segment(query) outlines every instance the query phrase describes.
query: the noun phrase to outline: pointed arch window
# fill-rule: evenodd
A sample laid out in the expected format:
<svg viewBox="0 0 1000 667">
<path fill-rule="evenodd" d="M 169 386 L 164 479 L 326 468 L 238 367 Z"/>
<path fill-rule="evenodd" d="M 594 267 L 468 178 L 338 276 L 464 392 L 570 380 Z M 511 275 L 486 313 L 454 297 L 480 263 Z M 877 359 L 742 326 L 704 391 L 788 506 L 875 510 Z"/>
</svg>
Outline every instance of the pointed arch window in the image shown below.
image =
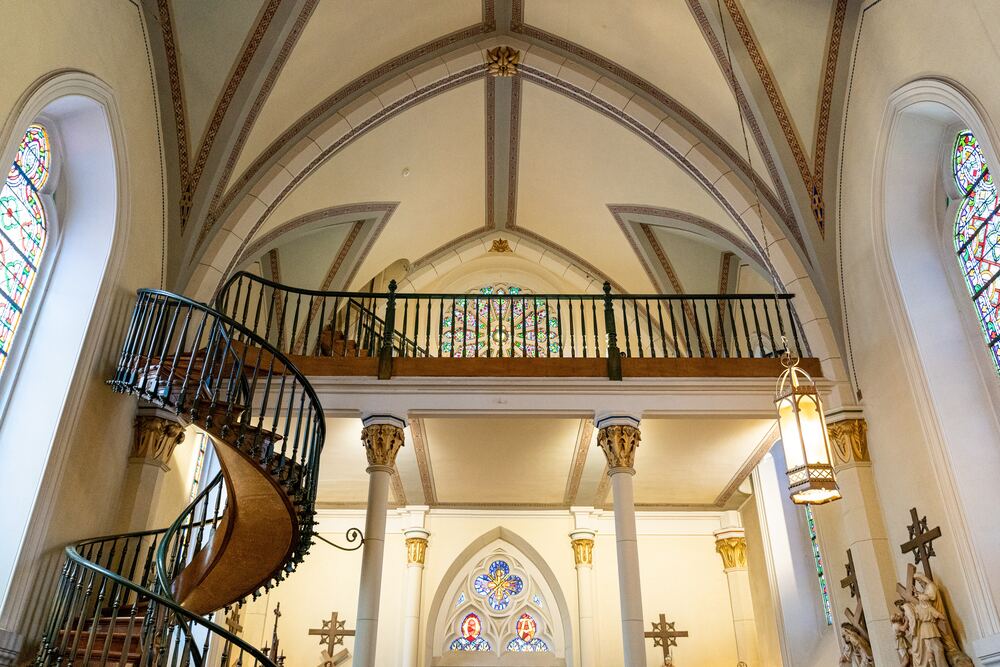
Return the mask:
<svg viewBox="0 0 1000 667">
<path fill-rule="evenodd" d="M 41 195 L 51 173 L 51 155 L 49 135 L 43 126 L 34 123 L 28 128 L 19 145 L 14 161 L 0 190 L 0 262 L 2 266 L 0 277 L 0 375 L 4 370 L 34 284 L 46 244 L 48 228 Z"/>
<path fill-rule="evenodd" d="M 1000 274 L 1000 221 L 997 216 L 1000 211 L 1000 198 L 981 146 L 972 132 L 966 129 L 957 135 L 952 154 L 952 173 L 961 198 L 954 226 L 954 243 L 957 256 L 985 338 L 996 367 L 1000 371 L 1000 283 L 997 279 Z"/>
<path fill-rule="evenodd" d="M 552 625 L 542 591 L 520 562 L 510 554 L 501 549 L 492 552 L 472 565 L 457 592 L 449 626 L 453 628 L 446 640 L 447 651 L 476 651 L 498 653 L 550 652 Z"/>
</svg>

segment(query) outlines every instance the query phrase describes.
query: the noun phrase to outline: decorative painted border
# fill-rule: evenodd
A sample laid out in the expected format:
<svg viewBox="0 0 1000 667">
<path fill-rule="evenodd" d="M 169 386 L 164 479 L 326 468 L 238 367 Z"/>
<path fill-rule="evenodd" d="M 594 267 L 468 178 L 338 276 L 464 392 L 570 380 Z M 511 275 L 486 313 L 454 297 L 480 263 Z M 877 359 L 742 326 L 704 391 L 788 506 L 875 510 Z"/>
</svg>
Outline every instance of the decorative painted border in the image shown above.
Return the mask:
<svg viewBox="0 0 1000 667">
<path fill-rule="evenodd" d="M 419 418 L 410 418 L 412 440 L 424 497 L 424 504 L 432 506 L 438 506 L 436 490 L 431 466 L 426 434 L 423 420 Z"/>
<path fill-rule="evenodd" d="M 495 130 L 496 116 L 495 102 L 496 98 L 496 84 L 495 77 L 487 76 L 485 80 L 485 156 L 486 161 L 485 178 L 486 205 L 485 226 L 487 230 L 495 229 L 495 166 L 496 134 Z"/>
<path fill-rule="evenodd" d="M 184 103 L 183 86 L 180 70 L 179 59 L 177 55 L 176 42 L 170 8 L 170 0 L 157 0 L 158 20 L 161 30 L 168 76 L 168 80 L 174 117 L 177 144 L 180 179 L 182 190 L 186 189 L 189 176 L 190 143 L 187 131 L 187 122 L 186 107 Z"/>
<path fill-rule="evenodd" d="M 520 130 L 521 112 L 521 77 L 517 76 L 512 79 L 510 114 L 510 145 L 509 150 L 507 208 L 506 228 L 514 229 L 516 225 L 517 193 L 517 187 L 519 164 Z"/>
<path fill-rule="evenodd" d="M 578 439 L 568 477 L 563 502 L 565 506 L 574 506 L 576 502 L 583 473 L 589 452 L 594 430 L 594 422 L 590 419 L 584 419 L 581 423 Z"/>
</svg>

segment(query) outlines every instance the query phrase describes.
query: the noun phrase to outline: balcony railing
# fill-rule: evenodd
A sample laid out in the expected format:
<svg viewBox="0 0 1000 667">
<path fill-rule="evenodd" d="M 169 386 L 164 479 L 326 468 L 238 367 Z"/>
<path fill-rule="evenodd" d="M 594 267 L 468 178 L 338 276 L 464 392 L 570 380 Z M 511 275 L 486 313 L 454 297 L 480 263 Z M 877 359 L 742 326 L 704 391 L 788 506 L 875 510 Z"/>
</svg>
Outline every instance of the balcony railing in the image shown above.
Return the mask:
<svg viewBox="0 0 1000 667">
<path fill-rule="evenodd" d="M 607 283 L 602 294 L 548 294 L 510 293 L 422 294 L 397 292 L 394 282 L 386 293 L 329 292 L 288 287 L 241 271 L 227 282 L 217 299 L 217 308 L 289 355 L 377 360 L 378 377 L 391 378 L 395 359 L 578 359 L 605 359 L 608 378 L 622 379 L 622 360 L 691 359 L 773 359 L 787 349 L 800 356 L 808 356 L 808 348 L 795 316 L 791 294 L 675 295 L 644 294 L 636 295 L 613 294 Z"/>
</svg>

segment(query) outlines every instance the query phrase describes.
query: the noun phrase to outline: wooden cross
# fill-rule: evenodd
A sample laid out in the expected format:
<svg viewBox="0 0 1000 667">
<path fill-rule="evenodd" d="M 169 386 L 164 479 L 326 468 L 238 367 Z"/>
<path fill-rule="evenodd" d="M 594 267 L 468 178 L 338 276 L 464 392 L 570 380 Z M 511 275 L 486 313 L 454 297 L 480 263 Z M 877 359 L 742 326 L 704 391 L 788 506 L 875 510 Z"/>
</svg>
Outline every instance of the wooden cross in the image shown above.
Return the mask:
<svg viewBox="0 0 1000 667">
<path fill-rule="evenodd" d="M 848 548 L 847 553 L 848 560 L 845 566 L 847 576 L 841 580 L 840 584 L 842 588 L 848 588 L 852 598 L 856 598 L 857 602 L 854 610 L 846 609 L 845 614 L 851 623 L 861 630 L 867 630 L 862 600 L 861 600 L 852 552 Z"/>
<path fill-rule="evenodd" d="M 309 636 L 319 636 L 321 645 L 327 645 L 330 652 L 335 645 L 343 645 L 343 637 L 351 637 L 355 636 L 355 631 L 345 629 L 346 620 L 338 620 L 338 612 L 332 612 L 329 620 L 322 621 L 322 627 L 309 630 Z"/>
<path fill-rule="evenodd" d="M 244 629 L 240 622 L 241 610 L 238 606 L 226 617 L 225 623 L 228 629 L 232 634 L 237 635 Z"/>
<path fill-rule="evenodd" d="M 911 508 L 910 513 L 913 522 L 908 528 L 910 539 L 900 547 L 903 554 L 910 552 L 914 553 L 914 564 L 922 565 L 924 574 L 927 578 L 932 578 L 930 563 L 930 558 L 936 555 L 932 544 L 933 540 L 941 537 L 941 531 L 939 527 L 928 529 L 927 518 L 919 516 L 916 508 Z"/>
<path fill-rule="evenodd" d="M 675 631 L 675 622 L 667 622 L 665 618 L 665 614 L 661 613 L 659 616 L 659 622 L 652 622 L 652 632 L 648 631 L 644 633 L 644 638 L 654 638 L 654 647 L 662 647 L 665 665 L 670 656 L 670 647 L 678 645 L 676 639 L 680 637 L 688 637 L 688 631 Z"/>
</svg>

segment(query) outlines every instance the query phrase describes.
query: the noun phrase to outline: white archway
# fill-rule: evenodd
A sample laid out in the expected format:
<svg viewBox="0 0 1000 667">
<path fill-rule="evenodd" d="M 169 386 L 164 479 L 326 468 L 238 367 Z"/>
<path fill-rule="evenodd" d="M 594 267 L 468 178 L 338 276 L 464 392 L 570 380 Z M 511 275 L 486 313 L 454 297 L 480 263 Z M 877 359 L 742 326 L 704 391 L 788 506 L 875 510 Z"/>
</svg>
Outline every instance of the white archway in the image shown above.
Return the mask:
<svg viewBox="0 0 1000 667">
<path fill-rule="evenodd" d="M 122 215 L 128 209 L 124 157 L 124 133 L 113 92 L 104 82 L 82 72 L 61 72 L 39 81 L 16 106 L 20 110 L 3 128 L 2 160 L 9 164 L 24 127 L 42 118 L 58 138 L 61 187 L 57 194 L 59 233 L 43 262 L 44 291 L 31 302 L 31 327 L 17 343 L 18 367 L 4 381 L 5 411 L 0 423 L 0 500 L 5 510 L 0 516 L 0 530 L 6 537 L 0 545 L 0 628 L 20 625 L 32 580 L 25 572 L 37 566 L 67 454 L 64 434 L 81 412 L 83 392 L 70 390 L 84 379 L 97 358 L 103 325 L 110 319 L 114 300 L 108 288 L 119 270 L 126 241 Z"/>
<path fill-rule="evenodd" d="M 846 265 L 862 281 L 873 273 L 882 286 L 880 291 L 845 285 L 848 317 L 888 310 L 880 318 L 886 325 L 854 320 L 852 328 L 859 378 L 877 441 L 883 427 L 899 438 L 917 434 L 906 453 L 910 459 L 893 470 L 875 467 L 890 534 L 906 513 L 900 505 L 920 501 L 921 512 L 941 518 L 950 544 L 937 548 L 969 639 L 989 637 L 1000 631 L 996 600 L 1000 599 L 1000 537 L 995 530 L 995 508 L 1000 502 L 1000 491 L 994 482 L 1000 475 L 1000 428 L 997 421 L 1000 385 L 975 324 L 974 316 L 948 237 L 956 209 L 946 206 L 944 163 L 958 126 L 970 127 L 984 146 L 990 165 L 1000 165 L 995 148 L 998 136 L 970 95 L 942 80 L 920 80 L 901 87 L 890 97 L 882 123 L 874 164 L 871 239 L 873 268 Z M 891 333 L 900 357 L 877 352 L 879 327 Z M 876 450 L 872 459 L 880 465 Z"/>
</svg>

